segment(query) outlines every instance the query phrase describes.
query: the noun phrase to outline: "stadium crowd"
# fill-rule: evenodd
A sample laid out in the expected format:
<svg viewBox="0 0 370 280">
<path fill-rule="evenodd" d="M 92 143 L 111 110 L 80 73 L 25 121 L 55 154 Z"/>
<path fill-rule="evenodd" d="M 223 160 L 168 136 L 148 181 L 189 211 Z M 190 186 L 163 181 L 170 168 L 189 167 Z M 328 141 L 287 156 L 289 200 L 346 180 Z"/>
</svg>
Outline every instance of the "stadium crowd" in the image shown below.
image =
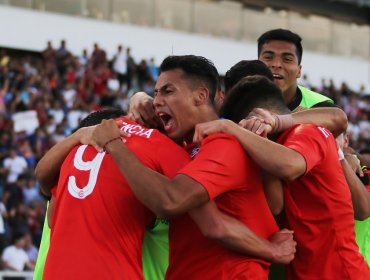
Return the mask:
<svg viewBox="0 0 370 280">
<path fill-rule="evenodd" d="M 41 54 L 24 53 L 13 56 L 7 54 L 6 50 L 0 51 L 0 198 L 0 250 L 3 254 L 4 249 L 19 242 L 20 237 L 25 240 L 21 245 L 31 262 L 26 268 L 32 269 L 37 257 L 37 249 L 40 243 L 45 213 L 45 199 L 41 196 L 34 172 L 34 168 L 41 157 L 53 146 L 76 130 L 80 121 L 91 112 L 107 107 L 116 107 L 126 111 L 129 105 L 129 98 L 135 91 L 144 91 L 153 95 L 155 82 L 160 73 L 153 59 L 143 59 L 139 62 L 134 61 L 129 47 L 119 46 L 113 58 L 108 58 L 106 53 L 98 44 L 94 44 L 91 54 L 84 50 L 81 55 L 72 54 L 68 49 L 67 42 L 62 40 L 59 47 L 54 48 L 50 42 Z M 310 84 L 308 77 L 304 76 L 301 84 L 329 97 L 346 112 L 349 120 L 350 146 L 360 152 L 368 151 L 370 147 L 370 93 L 363 87 L 358 91 L 352 90 L 344 82 L 339 88 L 331 81 L 322 80 L 320 85 Z"/>
</svg>

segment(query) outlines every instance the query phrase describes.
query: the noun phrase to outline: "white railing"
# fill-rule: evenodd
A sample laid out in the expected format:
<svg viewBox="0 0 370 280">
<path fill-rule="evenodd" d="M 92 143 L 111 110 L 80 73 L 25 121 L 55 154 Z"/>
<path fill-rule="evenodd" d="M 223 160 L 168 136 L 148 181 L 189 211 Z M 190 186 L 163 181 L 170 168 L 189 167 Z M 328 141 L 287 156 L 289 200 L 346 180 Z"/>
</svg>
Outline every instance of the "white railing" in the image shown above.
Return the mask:
<svg viewBox="0 0 370 280">
<path fill-rule="evenodd" d="M 34 278 L 33 277 L 33 271 L 23 271 L 19 272 L 13 271 L 0 271 L 0 280 L 1 280 L 5 277 L 13 278 L 18 277 L 22 277 L 30 279 Z"/>
</svg>

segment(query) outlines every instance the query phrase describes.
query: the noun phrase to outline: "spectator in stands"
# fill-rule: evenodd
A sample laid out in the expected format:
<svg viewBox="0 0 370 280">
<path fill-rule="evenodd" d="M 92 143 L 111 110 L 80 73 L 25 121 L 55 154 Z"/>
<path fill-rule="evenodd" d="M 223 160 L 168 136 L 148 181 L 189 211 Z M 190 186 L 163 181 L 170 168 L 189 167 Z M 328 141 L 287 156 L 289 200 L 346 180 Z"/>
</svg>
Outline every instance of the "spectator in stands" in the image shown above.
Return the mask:
<svg viewBox="0 0 370 280">
<path fill-rule="evenodd" d="M 7 174 L 7 177 L 6 182 L 8 183 L 12 183 L 16 182 L 17 179 L 20 174 L 24 173 L 27 169 L 27 162 L 24 157 L 17 154 L 17 150 L 16 147 L 12 147 L 9 151 L 9 156 L 4 159 L 3 166 Z"/>
<path fill-rule="evenodd" d="M 123 45 L 119 45 L 117 51 L 114 56 L 113 59 L 113 70 L 117 75 L 118 80 L 121 88 L 124 83 L 126 84 L 127 80 L 127 55 L 126 50 L 121 46 Z"/>
<path fill-rule="evenodd" d="M 5 247 L 8 243 L 7 220 L 8 214 L 8 213 L 4 204 L 1 200 L 0 203 L 0 253 L 2 252 Z"/>
<path fill-rule="evenodd" d="M 93 68 L 94 69 L 95 69 L 104 64 L 107 62 L 106 54 L 105 50 L 101 49 L 98 44 L 99 43 L 94 43 L 94 49 L 91 56 L 91 61 Z"/>
<path fill-rule="evenodd" d="M 28 257 L 30 262 L 33 266 L 34 267 L 36 263 L 38 255 L 38 250 L 34 244 L 33 243 L 32 237 L 30 233 L 26 233 L 25 237 L 24 235 L 25 240 L 25 244 L 24 249 Z"/>
<path fill-rule="evenodd" d="M 25 239 L 26 233 L 16 233 L 13 237 L 12 245 L 6 247 L 3 252 L 1 257 L 2 263 L 2 267 L 7 270 L 12 271 L 24 271 L 26 268 L 32 270 L 34 269 L 34 264 L 30 260 L 25 250 L 26 241 Z M 5 279 L 12 280 L 16 279 L 20 280 L 25 278 L 17 278 L 12 277 L 8 278 L 3 278 Z"/>
<path fill-rule="evenodd" d="M 151 58 L 148 63 L 148 70 L 152 80 L 155 81 L 158 79 L 159 74 L 159 70 L 158 66 L 156 66 L 154 58 Z"/>
<path fill-rule="evenodd" d="M 68 63 L 71 56 L 71 54 L 69 50 L 68 50 L 66 46 L 66 42 L 64 39 L 60 41 L 60 46 L 56 51 L 56 66 L 58 73 L 60 77 L 63 77 L 67 70 Z"/>
<path fill-rule="evenodd" d="M 54 48 L 52 47 L 52 43 L 51 41 L 47 41 L 47 45 L 46 49 L 42 51 L 42 53 L 43 59 L 45 63 L 49 63 L 54 64 L 56 61 L 56 52 Z"/>
<path fill-rule="evenodd" d="M 127 92 L 129 92 L 132 87 L 132 85 L 133 79 L 136 74 L 136 64 L 134 59 L 131 54 L 131 48 L 127 48 L 126 50 L 127 56 Z"/>
</svg>

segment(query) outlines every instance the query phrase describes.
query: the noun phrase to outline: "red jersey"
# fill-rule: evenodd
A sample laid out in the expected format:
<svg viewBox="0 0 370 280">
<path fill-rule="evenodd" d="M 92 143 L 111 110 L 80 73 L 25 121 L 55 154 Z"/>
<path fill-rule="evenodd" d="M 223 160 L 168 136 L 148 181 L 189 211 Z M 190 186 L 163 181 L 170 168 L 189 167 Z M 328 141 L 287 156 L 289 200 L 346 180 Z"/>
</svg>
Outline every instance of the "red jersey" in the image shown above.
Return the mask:
<svg viewBox="0 0 370 280">
<path fill-rule="evenodd" d="M 142 270 L 142 254 L 141 250 L 146 226 L 155 218 L 154 214 L 139 202 L 130 188 L 110 155 L 106 153 L 97 153 L 93 147 L 84 145 L 78 145 L 72 150 L 63 163 L 60 174 L 56 196 L 56 205 L 52 222 L 51 243 L 45 267 L 43 279 L 61 280 L 70 279 L 143 279 Z M 145 165 L 169 177 L 174 177 L 177 171 L 187 163 L 190 159 L 187 153 L 168 138 L 156 130 L 144 128 L 129 120 L 123 119 L 123 124 L 121 128 L 133 136 L 127 139 L 126 144 Z"/>
<path fill-rule="evenodd" d="M 285 146 L 298 152 L 304 157 L 307 166 L 305 174 L 295 180 L 284 183 L 284 197 L 286 218 L 289 226 L 294 232 L 295 239 L 297 243 L 297 251 L 294 259 L 288 267 L 287 277 L 294 280 L 305 279 L 348 279 L 361 280 L 370 279 L 370 271 L 361 254 L 355 240 L 354 225 L 354 215 L 350 191 L 348 186 L 339 161 L 335 139 L 327 129 L 310 125 L 299 125 L 293 127 L 282 134 L 278 141 Z"/>
<path fill-rule="evenodd" d="M 267 238 L 278 230 L 265 198 L 262 185 L 259 167 L 247 157 L 239 142 L 233 136 L 221 134 L 215 134 L 208 137 L 203 141 L 198 153 L 192 161 L 178 172 L 188 176 L 200 183 L 207 191 L 211 200 L 215 201 L 220 210 L 242 222 L 261 237 Z M 209 279 L 267 279 L 269 264 L 263 260 L 244 256 L 231 251 L 204 236 L 187 213 L 171 220 L 169 237 L 170 249 L 169 267 L 165 279 L 190 279 L 195 280 L 200 279 L 204 280 Z"/>
</svg>

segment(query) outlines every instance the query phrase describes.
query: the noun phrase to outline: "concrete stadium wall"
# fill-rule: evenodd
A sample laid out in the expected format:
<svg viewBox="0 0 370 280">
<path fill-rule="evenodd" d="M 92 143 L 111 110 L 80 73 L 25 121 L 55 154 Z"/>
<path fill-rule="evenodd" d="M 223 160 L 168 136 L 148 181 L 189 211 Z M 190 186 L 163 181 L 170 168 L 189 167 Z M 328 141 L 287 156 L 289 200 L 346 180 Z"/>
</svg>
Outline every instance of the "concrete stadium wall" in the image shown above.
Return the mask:
<svg viewBox="0 0 370 280">
<path fill-rule="evenodd" d="M 93 45 L 96 41 L 111 57 L 119 44 L 131 47 L 133 55 L 137 62 L 143 58 L 147 59 L 154 57 L 158 65 L 166 56 L 173 54 L 179 55 L 184 54 L 192 54 L 201 55 L 211 59 L 222 74 L 226 72 L 228 68 L 241 59 L 257 59 L 257 47 L 255 42 L 241 42 L 205 36 L 153 28 L 128 25 L 57 14 L 48 13 L 5 6 L 0 6 L 0 31 L 1 37 L 0 46 L 12 48 L 40 51 L 44 49 L 48 40 L 52 41 L 54 47 L 57 48 L 61 39 L 66 39 L 68 49 L 78 56 L 85 47 L 91 53 Z M 358 90 L 361 84 L 365 85 L 368 92 L 370 92 L 370 62 L 356 58 L 346 58 L 309 52 L 304 52 L 302 73 L 307 74 L 312 84 L 319 85 L 322 78 L 328 79 L 332 78 L 338 87 L 343 80 L 348 83 L 353 90 Z M 300 34 L 303 38 L 305 34 Z"/>
</svg>

